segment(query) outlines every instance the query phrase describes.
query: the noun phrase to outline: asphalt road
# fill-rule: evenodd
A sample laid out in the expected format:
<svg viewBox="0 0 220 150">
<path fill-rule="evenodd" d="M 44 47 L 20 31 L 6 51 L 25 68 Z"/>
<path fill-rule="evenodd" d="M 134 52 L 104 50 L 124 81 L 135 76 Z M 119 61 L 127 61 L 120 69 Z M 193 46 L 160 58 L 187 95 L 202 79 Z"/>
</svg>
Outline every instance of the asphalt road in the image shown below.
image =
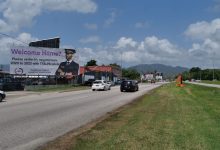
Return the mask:
<svg viewBox="0 0 220 150">
<path fill-rule="evenodd" d="M 34 149 L 39 146 L 45 143 L 54 139 L 59 136 L 88 123 L 125 104 L 130 102 L 137 97 L 142 95 L 148 91 L 157 87 L 163 83 L 157 83 L 155 84 L 149 84 L 139 85 L 139 92 L 120 92 L 119 87 L 114 87 L 109 91 L 96 91 L 86 90 L 70 92 L 61 92 L 38 94 L 28 94 L 16 96 L 17 95 L 9 96 L 6 98 L 5 102 L 0 103 L 0 150 L 29 150 Z"/>
<path fill-rule="evenodd" d="M 203 83 L 197 82 L 185 82 L 187 83 L 199 85 L 210 87 L 213 87 L 220 88 L 220 85 L 214 84 Z"/>
</svg>

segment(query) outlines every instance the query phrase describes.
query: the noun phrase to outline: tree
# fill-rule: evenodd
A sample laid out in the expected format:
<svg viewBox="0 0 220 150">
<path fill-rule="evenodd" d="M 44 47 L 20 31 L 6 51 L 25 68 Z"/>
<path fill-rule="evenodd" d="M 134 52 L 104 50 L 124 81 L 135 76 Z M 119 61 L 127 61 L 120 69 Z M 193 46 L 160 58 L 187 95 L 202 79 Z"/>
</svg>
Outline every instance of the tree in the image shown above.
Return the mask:
<svg viewBox="0 0 220 150">
<path fill-rule="evenodd" d="M 114 64 L 109 64 L 109 66 L 112 66 L 115 67 L 113 66 L 121 68 L 121 66 L 116 63 L 112 63 Z"/>
<path fill-rule="evenodd" d="M 92 59 L 90 61 L 89 60 L 85 66 L 97 66 L 96 62 L 98 62 L 96 60 Z"/>
<path fill-rule="evenodd" d="M 122 76 L 129 79 L 140 79 L 140 73 L 133 69 L 122 69 Z"/>
<path fill-rule="evenodd" d="M 194 72 L 200 72 L 201 70 L 202 69 L 198 67 L 194 67 L 192 68 L 191 68 L 189 72 L 191 73 Z"/>
<path fill-rule="evenodd" d="M 194 67 L 189 70 L 191 80 L 192 79 L 200 79 L 201 71 L 202 70 L 198 67 Z"/>
<path fill-rule="evenodd" d="M 208 69 L 202 70 L 198 67 L 194 67 L 192 68 L 188 71 L 186 71 L 182 73 L 184 81 L 185 80 L 196 79 L 200 79 L 201 77 L 201 80 L 213 80 L 213 71 L 212 69 Z M 220 80 L 220 69 L 215 69 L 215 72 L 214 73 L 215 79 Z"/>
</svg>

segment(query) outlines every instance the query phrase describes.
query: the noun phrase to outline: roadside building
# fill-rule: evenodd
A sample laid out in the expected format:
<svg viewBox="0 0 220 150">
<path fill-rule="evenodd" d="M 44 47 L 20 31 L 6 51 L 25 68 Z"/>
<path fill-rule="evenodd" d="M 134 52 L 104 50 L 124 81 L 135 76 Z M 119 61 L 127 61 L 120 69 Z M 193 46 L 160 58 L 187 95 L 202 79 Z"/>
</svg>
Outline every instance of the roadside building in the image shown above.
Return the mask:
<svg viewBox="0 0 220 150">
<path fill-rule="evenodd" d="M 163 73 L 159 72 L 147 72 L 149 73 L 145 73 L 141 75 L 141 79 L 142 81 L 146 81 L 150 82 L 154 80 L 158 81 L 162 81 L 163 79 Z"/>
<path fill-rule="evenodd" d="M 120 67 L 112 66 L 106 66 L 102 65 L 104 66 L 82 66 L 80 67 L 80 71 L 78 81 L 79 83 L 83 84 L 89 81 L 93 80 L 105 80 L 110 81 L 117 82 L 118 79 L 121 79 L 121 69 Z"/>
<path fill-rule="evenodd" d="M 158 81 L 162 81 L 163 79 L 163 73 L 159 72 L 157 72 L 155 76 L 155 79 Z"/>
</svg>

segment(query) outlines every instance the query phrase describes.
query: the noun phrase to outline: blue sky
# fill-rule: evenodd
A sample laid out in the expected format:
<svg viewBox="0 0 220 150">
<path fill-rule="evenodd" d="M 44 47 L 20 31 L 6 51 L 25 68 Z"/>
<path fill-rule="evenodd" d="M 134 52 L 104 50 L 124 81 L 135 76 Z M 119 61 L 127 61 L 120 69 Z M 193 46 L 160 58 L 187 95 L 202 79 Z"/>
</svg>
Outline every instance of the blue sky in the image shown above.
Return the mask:
<svg viewBox="0 0 220 150">
<path fill-rule="evenodd" d="M 26 43 L 35 40 L 45 39 L 59 36 L 61 39 L 61 48 L 75 48 L 77 51 L 75 59 L 81 66 L 91 59 L 97 60 L 98 64 L 121 63 L 125 67 L 132 66 L 138 64 L 145 64 L 159 63 L 167 65 L 190 67 L 196 66 L 204 68 L 212 68 L 214 63 L 214 68 L 220 68 L 220 0 L 171 0 L 167 1 L 163 0 L 110 0 L 108 1 L 100 0 L 8 0 L 0 0 L 0 33 L 8 34 Z M 6 36 L 0 35 L 0 64 L 4 64 L 9 63 L 9 47 L 12 45 L 21 45 L 23 44 Z"/>
</svg>

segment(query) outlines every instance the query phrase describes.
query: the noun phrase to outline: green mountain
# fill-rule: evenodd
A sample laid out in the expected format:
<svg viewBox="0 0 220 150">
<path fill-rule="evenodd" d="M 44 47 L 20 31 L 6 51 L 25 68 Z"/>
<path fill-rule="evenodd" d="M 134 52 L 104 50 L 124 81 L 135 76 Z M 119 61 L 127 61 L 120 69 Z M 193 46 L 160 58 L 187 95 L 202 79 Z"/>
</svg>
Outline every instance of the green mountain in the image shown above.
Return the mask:
<svg viewBox="0 0 220 150">
<path fill-rule="evenodd" d="M 185 72 L 183 71 L 187 71 L 190 69 L 188 68 L 177 66 L 176 67 L 164 65 L 162 64 L 140 64 L 138 65 L 127 68 L 130 69 L 135 69 L 137 71 L 142 74 L 153 72 L 159 72 L 163 73 L 164 77 L 166 78 L 170 78 L 174 77 L 180 73 Z"/>
</svg>

